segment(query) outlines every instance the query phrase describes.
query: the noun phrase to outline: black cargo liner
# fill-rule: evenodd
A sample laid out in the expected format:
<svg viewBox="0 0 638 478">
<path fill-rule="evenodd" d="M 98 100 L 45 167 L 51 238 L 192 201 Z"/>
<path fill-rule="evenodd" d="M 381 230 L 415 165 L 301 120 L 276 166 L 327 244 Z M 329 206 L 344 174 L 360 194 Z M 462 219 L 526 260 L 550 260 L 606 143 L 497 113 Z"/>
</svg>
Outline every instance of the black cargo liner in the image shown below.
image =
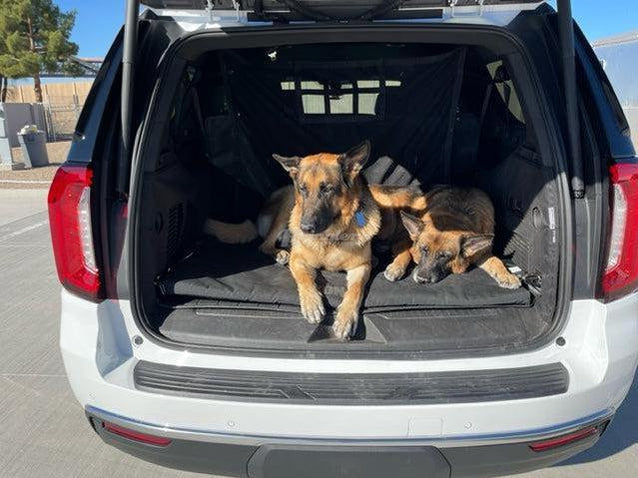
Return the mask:
<svg viewBox="0 0 638 478">
<path fill-rule="evenodd" d="M 278 264 L 257 249 L 258 243 L 243 245 L 226 245 L 212 239 L 201 243 L 196 251 L 172 268 L 166 276 L 159 281 L 158 285 L 164 297 L 174 296 L 218 300 L 232 300 L 254 304 L 256 308 L 278 305 L 299 306 L 299 300 L 296 286 L 289 269 Z M 373 272 L 364 301 L 363 312 L 371 312 L 401 308 L 409 309 L 485 307 L 501 306 L 530 306 L 532 294 L 525 288 L 511 290 L 502 288 L 488 275 L 480 269 L 476 268 L 462 275 L 451 275 L 439 283 L 427 285 L 418 284 L 409 276 L 398 282 L 390 283 L 383 276 L 383 268 L 378 268 Z M 317 284 L 331 307 L 336 309 L 346 289 L 345 273 L 318 272 Z"/>
<path fill-rule="evenodd" d="M 486 350 L 519 351 L 527 344 L 541 336 L 548 324 L 537 314 L 533 314 L 529 308 L 506 308 L 465 309 L 393 310 L 362 314 L 355 336 L 346 349 L 349 356 L 368 356 L 371 351 L 377 354 L 404 352 L 407 358 L 423 354 L 453 355 L 462 350 L 468 354 Z M 226 301 L 195 300 L 179 304 L 167 304 L 157 309 L 158 331 L 165 337 L 176 343 L 200 346 L 214 346 L 221 350 L 240 350 L 249 354 L 258 343 L 260 353 L 277 356 L 304 348 L 306 356 L 318 357 L 344 350 L 344 344 L 334 339 L 330 329 L 331 317 L 318 326 L 307 323 L 300 315 L 298 306 L 281 306 L 241 303 Z"/>
</svg>

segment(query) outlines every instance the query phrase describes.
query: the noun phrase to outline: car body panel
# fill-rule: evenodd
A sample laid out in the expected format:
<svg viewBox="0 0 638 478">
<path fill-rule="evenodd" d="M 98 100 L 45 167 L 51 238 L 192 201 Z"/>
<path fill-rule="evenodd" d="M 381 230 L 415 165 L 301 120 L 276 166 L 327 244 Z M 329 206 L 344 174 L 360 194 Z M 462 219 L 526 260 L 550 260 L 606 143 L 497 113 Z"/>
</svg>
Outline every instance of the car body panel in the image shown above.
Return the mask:
<svg viewBox="0 0 638 478">
<path fill-rule="evenodd" d="M 607 305 L 593 300 L 572 302 L 571 317 L 561 335 L 565 342 L 564 346 L 552 343 L 541 349 L 518 355 L 469 359 L 407 361 L 282 359 L 228 356 L 167 349 L 145 339 L 137 346 L 135 336 L 141 336 L 134 321 L 127 301 L 107 301 L 96 305 L 63 291 L 62 298 L 61 349 L 68 377 L 75 395 L 84 407 L 93 407 L 144 422 L 182 430 L 193 430 L 207 434 L 221 434 L 228 438 L 261 437 L 355 440 L 408 440 L 416 438 L 443 447 L 452 440 L 465 444 L 502 441 L 537 430 L 613 411 L 619 406 L 629 389 L 638 363 L 638 315 L 638 293 Z M 422 405 L 352 406 L 309 405 L 212 400 L 204 398 L 170 396 L 136 390 L 133 381 L 133 368 L 138 360 L 201 367 L 212 367 L 226 369 L 328 373 L 378 373 L 399 374 L 405 372 L 507 368 L 561 362 L 570 372 L 570 387 L 566 394 L 540 398 L 495 402 Z"/>
</svg>

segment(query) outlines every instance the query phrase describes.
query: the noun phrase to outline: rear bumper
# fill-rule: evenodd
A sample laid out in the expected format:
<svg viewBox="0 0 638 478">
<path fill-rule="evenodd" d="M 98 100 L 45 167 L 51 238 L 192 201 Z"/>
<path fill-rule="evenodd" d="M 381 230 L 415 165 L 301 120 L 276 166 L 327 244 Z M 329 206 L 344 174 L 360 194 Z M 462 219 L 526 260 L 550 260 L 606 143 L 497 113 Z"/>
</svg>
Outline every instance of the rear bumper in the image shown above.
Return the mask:
<svg viewBox="0 0 638 478">
<path fill-rule="evenodd" d="M 140 335 L 126 302 L 108 301 L 95 305 L 63 292 L 61 335 L 61 350 L 70 384 L 77 398 L 91 416 L 123 421 L 156 430 L 159 435 L 189 442 L 259 447 L 264 444 L 354 445 L 392 447 L 399 446 L 436 447 L 450 462 L 451 450 L 487 450 L 492 446 L 516 446 L 547 436 L 559 435 L 576 427 L 611 416 L 624 398 L 632 383 L 638 358 L 638 293 L 608 305 L 593 301 L 574 301 L 565 329 L 561 333 L 566 345 L 550 344 L 541 349 L 517 355 L 458 360 L 403 361 L 369 360 L 301 360 L 228 356 L 170 350 L 147 340 L 137 347 L 131 337 Z M 148 392 L 135 387 L 133 371 L 140 361 L 192 367 L 253 371 L 360 374 L 398 374 L 503 369 L 561 363 L 569 373 L 569 389 L 564 393 L 545 397 L 461 403 L 346 405 L 268 403 L 264 401 L 226 400 Z M 529 469 L 542 467 L 552 462 L 549 454 L 520 458 Z M 486 458 L 476 457 L 473 465 L 478 468 Z M 554 461 L 568 457 L 559 453 Z"/>
<path fill-rule="evenodd" d="M 292 440 L 282 441 L 244 436 L 241 443 L 230 443 L 221 436 L 207 436 L 205 441 L 175 437 L 180 435 L 179 431 L 137 422 L 89 407 L 86 413 L 91 425 L 105 442 L 141 459 L 172 468 L 216 475 L 255 478 L 315 478 L 336 477 L 359 478 L 385 478 L 389 476 L 400 478 L 423 476 L 431 477 L 480 478 L 520 473 L 550 466 L 577 454 L 594 445 L 607 426 L 609 419 L 582 422 L 598 426 L 600 432 L 579 441 L 537 453 L 531 449 L 528 441 L 495 445 L 439 448 L 429 445 L 413 443 L 379 445 L 373 442 L 356 443 L 332 441 Z M 105 421 L 144 433 L 173 437 L 169 445 L 161 447 L 139 443 L 110 432 L 102 425 Z"/>
</svg>

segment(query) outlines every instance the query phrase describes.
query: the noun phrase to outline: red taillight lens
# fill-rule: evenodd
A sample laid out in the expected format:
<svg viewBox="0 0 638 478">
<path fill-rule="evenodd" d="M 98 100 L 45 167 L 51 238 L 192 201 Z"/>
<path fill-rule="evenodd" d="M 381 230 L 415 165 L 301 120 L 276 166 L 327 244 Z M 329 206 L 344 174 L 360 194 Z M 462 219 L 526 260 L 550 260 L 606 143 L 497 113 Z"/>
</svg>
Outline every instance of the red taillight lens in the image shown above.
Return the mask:
<svg viewBox="0 0 638 478">
<path fill-rule="evenodd" d="M 91 188 L 93 175 L 91 169 L 85 166 L 62 166 L 58 170 L 51 185 L 48 197 L 49 217 L 54 255 L 59 278 L 65 288 L 93 301 L 99 301 L 102 297 L 99 271 L 96 262 L 93 243 L 91 216 Z"/>
<path fill-rule="evenodd" d="M 534 443 L 528 446 L 535 452 L 540 452 L 556 448 L 579 441 L 592 436 L 597 435 L 601 432 L 598 426 L 591 426 L 569 434 L 543 441 Z"/>
<path fill-rule="evenodd" d="M 615 164 L 610 168 L 611 210 L 611 229 L 609 238 L 607 264 L 602 279 L 601 287 L 605 300 L 609 301 L 619 298 L 632 292 L 638 290 L 638 163 Z"/>
<path fill-rule="evenodd" d="M 109 432 L 134 441 L 156 446 L 164 447 L 169 445 L 172 440 L 167 438 L 142 433 L 107 422 L 103 422 L 102 426 Z"/>
</svg>

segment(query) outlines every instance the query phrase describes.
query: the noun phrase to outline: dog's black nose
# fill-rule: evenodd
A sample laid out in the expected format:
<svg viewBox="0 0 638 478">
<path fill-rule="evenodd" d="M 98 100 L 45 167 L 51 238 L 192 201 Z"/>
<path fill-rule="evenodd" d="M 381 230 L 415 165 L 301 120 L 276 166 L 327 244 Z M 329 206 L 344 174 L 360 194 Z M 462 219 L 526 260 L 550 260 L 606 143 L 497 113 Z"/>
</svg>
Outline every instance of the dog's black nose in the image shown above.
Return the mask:
<svg viewBox="0 0 638 478">
<path fill-rule="evenodd" d="M 311 223 L 306 223 L 302 222 L 300 225 L 300 227 L 303 232 L 312 234 L 313 233 L 316 231 L 316 225 Z"/>
</svg>

